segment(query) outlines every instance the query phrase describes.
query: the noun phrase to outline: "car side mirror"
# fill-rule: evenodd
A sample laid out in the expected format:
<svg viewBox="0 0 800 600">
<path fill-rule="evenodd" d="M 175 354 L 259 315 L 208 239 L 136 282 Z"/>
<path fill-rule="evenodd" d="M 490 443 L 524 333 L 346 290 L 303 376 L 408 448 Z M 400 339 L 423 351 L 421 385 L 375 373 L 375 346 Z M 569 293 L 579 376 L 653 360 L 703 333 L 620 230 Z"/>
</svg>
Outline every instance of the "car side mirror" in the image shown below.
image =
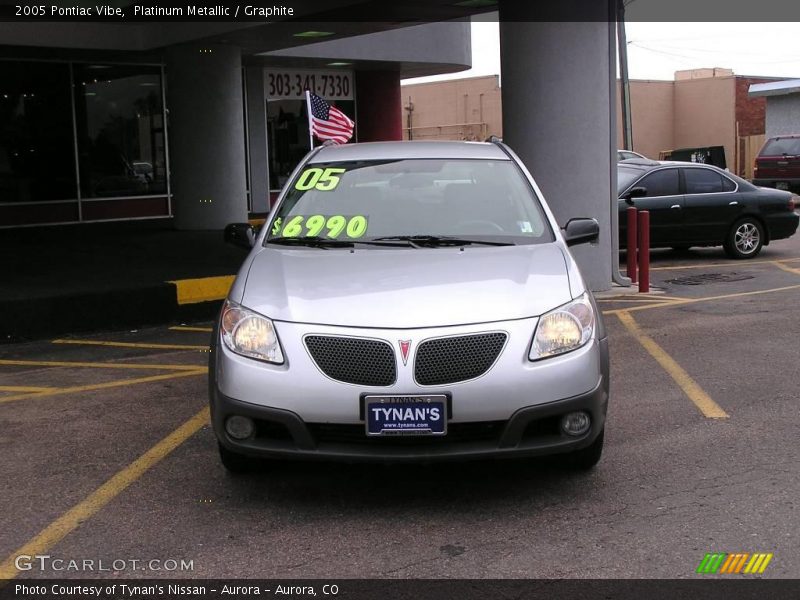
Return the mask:
<svg viewBox="0 0 800 600">
<path fill-rule="evenodd" d="M 248 249 L 251 249 L 255 244 L 256 235 L 254 227 L 248 223 L 233 223 L 226 226 L 224 232 L 224 242 Z"/>
<path fill-rule="evenodd" d="M 600 229 L 598 222 L 592 218 L 576 218 L 569 220 L 564 229 L 564 238 L 567 246 L 573 246 L 579 244 L 596 242 L 598 240 Z"/>
<path fill-rule="evenodd" d="M 622 197 L 628 204 L 633 204 L 633 198 L 644 197 L 647 195 L 647 188 L 642 186 L 636 186 L 627 191 Z"/>
</svg>

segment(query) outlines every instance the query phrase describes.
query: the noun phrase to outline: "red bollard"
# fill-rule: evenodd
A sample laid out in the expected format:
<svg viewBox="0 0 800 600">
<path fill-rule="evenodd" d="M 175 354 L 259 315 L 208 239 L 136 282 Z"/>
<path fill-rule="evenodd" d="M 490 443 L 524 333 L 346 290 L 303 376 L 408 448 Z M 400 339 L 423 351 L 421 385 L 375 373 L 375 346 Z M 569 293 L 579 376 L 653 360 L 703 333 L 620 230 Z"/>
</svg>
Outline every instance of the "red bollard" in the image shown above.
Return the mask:
<svg viewBox="0 0 800 600">
<path fill-rule="evenodd" d="M 629 207 L 626 212 L 627 214 L 627 275 L 633 284 L 637 282 L 637 209 L 634 207 Z"/>
<path fill-rule="evenodd" d="M 638 212 L 639 266 L 639 292 L 644 293 L 649 292 L 650 286 L 649 278 L 650 258 L 650 226 L 649 211 L 645 210 Z"/>
</svg>

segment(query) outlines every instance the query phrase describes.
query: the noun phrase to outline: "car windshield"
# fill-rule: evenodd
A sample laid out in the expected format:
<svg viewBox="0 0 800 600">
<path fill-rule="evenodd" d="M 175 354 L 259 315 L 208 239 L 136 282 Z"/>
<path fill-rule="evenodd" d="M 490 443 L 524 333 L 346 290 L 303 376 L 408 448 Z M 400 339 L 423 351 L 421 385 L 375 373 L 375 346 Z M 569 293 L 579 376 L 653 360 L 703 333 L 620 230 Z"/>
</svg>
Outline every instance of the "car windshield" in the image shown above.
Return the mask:
<svg viewBox="0 0 800 600">
<path fill-rule="evenodd" d="M 800 138 L 771 138 L 765 145 L 761 151 L 759 156 L 770 156 L 791 155 L 800 155 Z"/>
<path fill-rule="evenodd" d="M 636 169 L 619 165 L 618 168 L 618 194 L 620 194 L 624 191 L 637 179 L 643 175 L 643 171 L 639 169 Z"/>
<path fill-rule="evenodd" d="M 369 247 L 452 245 L 479 243 L 499 245 L 514 244 L 532 244 L 552 242 L 554 238 L 541 206 L 526 178 L 516 165 L 509 160 L 406 159 L 402 160 L 379 160 L 308 164 L 293 180 L 271 223 L 267 243 L 318 246 L 326 240 L 357 243 L 374 242 Z"/>
</svg>

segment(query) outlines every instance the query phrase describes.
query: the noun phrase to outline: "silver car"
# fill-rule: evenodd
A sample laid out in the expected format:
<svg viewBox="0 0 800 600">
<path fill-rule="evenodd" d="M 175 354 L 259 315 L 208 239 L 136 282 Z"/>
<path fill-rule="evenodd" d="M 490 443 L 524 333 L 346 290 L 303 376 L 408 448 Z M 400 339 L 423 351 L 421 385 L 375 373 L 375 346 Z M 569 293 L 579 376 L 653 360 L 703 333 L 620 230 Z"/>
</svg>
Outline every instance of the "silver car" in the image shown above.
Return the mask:
<svg viewBox="0 0 800 600">
<path fill-rule="evenodd" d="M 246 223 L 226 227 L 227 240 L 251 248 L 225 302 L 213 336 L 209 374 L 212 419 L 223 464 L 233 473 L 249 469 L 261 458 L 330 459 L 344 461 L 424 461 L 565 454 L 566 463 L 583 469 L 596 465 L 602 451 L 609 382 L 607 339 L 601 316 L 567 246 L 596 241 L 600 229 L 595 219 L 572 219 L 561 232 L 533 179 L 517 156 L 502 143 L 438 142 L 382 142 L 320 147 L 311 151 L 294 171 L 259 235 Z"/>
</svg>

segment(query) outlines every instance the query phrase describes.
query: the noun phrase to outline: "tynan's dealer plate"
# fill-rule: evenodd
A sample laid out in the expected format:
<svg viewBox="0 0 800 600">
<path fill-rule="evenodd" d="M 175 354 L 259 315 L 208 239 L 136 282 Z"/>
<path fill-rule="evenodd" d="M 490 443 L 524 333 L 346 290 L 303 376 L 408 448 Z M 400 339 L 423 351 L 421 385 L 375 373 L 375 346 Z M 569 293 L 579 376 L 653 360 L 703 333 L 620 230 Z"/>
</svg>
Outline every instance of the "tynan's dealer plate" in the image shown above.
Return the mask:
<svg viewBox="0 0 800 600">
<path fill-rule="evenodd" d="M 366 432 L 368 436 L 404 435 L 445 435 L 447 428 L 447 397 L 441 394 L 414 396 L 366 395 L 365 400 Z"/>
</svg>

